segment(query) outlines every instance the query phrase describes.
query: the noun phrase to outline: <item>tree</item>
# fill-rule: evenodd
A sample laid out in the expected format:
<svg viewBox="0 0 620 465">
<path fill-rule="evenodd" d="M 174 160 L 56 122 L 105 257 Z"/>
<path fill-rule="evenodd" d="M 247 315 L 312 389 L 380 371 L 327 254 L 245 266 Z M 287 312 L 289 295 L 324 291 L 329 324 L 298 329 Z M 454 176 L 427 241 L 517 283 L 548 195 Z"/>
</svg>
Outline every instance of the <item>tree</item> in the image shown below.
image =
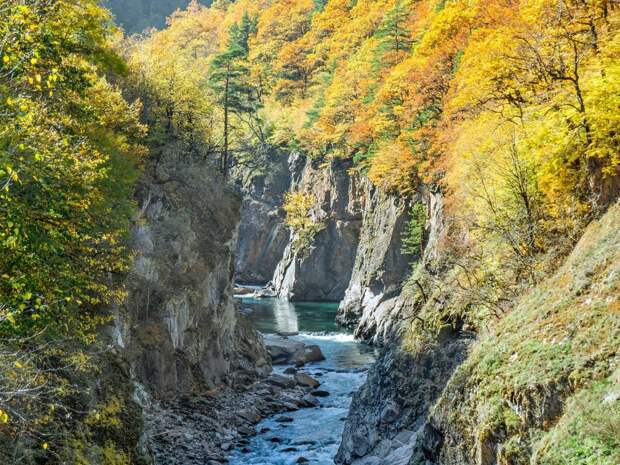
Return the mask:
<svg viewBox="0 0 620 465">
<path fill-rule="evenodd" d="M 246 11 L 240 24 L 235 24 L 230 28 L 228 41 L 224 50 L 214 56 L 211 62 L 209 72 L 209 85 L 223 113 L 223 142 L 220 161 L 220 168 L 226 178 L 228 174 L 230 150 L 231 114 L 241 115 L 255 112 L 258 104 L 254 90 L 248 79 L 249 71 L 246 60 L 249 52 L 249 37 L 255 32 L 256 22 L 250 19 Z"/>
<path fill-rule="evenodd" d="M 379 28 L 376 33 L 377 37 L 381 40 L 381 45 L 384 52 L 393 52 L 397 55 L 410 50 L 413 42 L 411 36 L 411 32 L 408 25 L 410 14 L 409 10 L 410 6 L 400 0 L 398 0 L 394 6 L 385 16 Z"/>
</svg>

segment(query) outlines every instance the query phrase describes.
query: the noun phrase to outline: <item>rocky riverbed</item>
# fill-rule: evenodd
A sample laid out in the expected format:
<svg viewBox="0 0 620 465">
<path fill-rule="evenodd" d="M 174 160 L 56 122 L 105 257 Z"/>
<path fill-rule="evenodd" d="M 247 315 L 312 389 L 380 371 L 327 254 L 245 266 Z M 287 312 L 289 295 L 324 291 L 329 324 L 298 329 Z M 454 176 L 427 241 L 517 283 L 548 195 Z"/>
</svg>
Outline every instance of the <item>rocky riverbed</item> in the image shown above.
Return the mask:
<svg viewBox="0 0 620 465">
<path fill-rule="evenodd" d="M 320 383 L 307 375 L 299 373 L 290 375 L 273 374 L 267 378 L 242 391 L 231 389 L 213 390 L 204 395 L 183 397 L 174 402 L 165 403 L 149 402 L 146 411 L 146 426 L 151 435 L 147 445 L 157 462 L 173 465 L 214 465 L 228 462 L 227 457 L 233 449 L 247 450 L 251 437 L 261 432 L 255 427 L 262 419 L 276 415 L 319 406 L 319 401 L 312 393 Z"/>
</svg>

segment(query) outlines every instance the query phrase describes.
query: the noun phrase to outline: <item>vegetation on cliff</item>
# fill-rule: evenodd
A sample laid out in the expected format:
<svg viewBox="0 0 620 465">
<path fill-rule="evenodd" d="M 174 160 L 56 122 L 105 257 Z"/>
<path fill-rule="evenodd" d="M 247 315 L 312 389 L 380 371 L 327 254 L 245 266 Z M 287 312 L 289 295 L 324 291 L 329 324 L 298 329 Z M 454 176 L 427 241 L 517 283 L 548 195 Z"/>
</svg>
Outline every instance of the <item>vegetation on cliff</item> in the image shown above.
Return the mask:
<svg viewBox="0 0 620 465">
<path fill-rule="evenodd" d="M 478 451 L 481 463 L 617 463 L 616 410 L 601 411 L 600 402 L 615 393 L 618 333 L 617 276 L 617 207 L 606 217 L 607 229 L 592 227 L 570 260 L 558 271 L 588 224 L 600 217 L 620 193 L 620 19 L 617 2 L 601 0 L 219 0 L 209 7 L 194 1 L 170 17 L 166 29 L 123 38 L 98 0 L 0 0 L 0 336 L 3 340 L 0 359 L 0 450 L 31 461 L 130 463 L 132 451 L 122 440 L 120 415 L 128 404 L 128 390 L 93 387 L 95 397 L 80 397 L 93 379 L 79 374 L 97 369 L 82 348 L 96 339 L 94 330 L 108 319 L 104 307 L 123 295 L 114 284 L 131 260 L 124 244 L 132 208 L 133 186 L 146 143 L 157 148 L 174 139 L 184 156 L 216 159 L 225 178 L 230 168 L 278 146 L 321 160 L 347 159 L 379 189 L 404 197 L 440 190 L 445 194 L 447 230 L 436 262 L 414 265 L 409 285 L 419 312 L 411 324 L 410 350 L 420 350 L 447 327 L 489 333 L 450 384 L 470 388 L 441 403 L 452 426 L 443 426 Z M 288 224 L 306 244 L 321 226 L 312 220 L 313 198 L 302 191 L 287 196 Z M 427 213 L 416 203 L 404 242 L 406 254 L 423 255 Z M 561 404 L 558 409 L 535 416 L 531 408 L 545 407 L 551 397 Z M 145 2 L 133 2 L 126 14 L 141 10 Z M 604 425 L 593 427 L 591 417 L 604 417 Z M 127 73 L 125 94 L 117 83 Z M 108 3 L 122 11 L 119 0 Z M 462 396 L 458 408 L 449 403 Z"/>
<path fill-rule="evenodd" d="M 127 386 L 93 386 L 98 364 L 114 372 L 112 358 L 102 355 L 94 362 L 84 349 L 84 344 L 94 342 L 96 328 L 108 318 L 100 309 L 121 295 L 112 284 L 116 275 L 125 271 L 130 258 L 123 244 L 132 207 L 133 184 L 144 149 L 139 143 L 146 130 L 139 120 L 140 105 L 126 102 L 111 76 L 124 72 L 123 62 L 114 51 L 115 30 L 107 11 L 94 0 L 51 2 L 43 0 L 0 1 L 0 341 L 0 460 L 4 463 L 40 463 L 55 460 L 81 463 L 77 455 L 107 456 L 108 463 L 129 463 L 131 451 L 107 432 L 122 425 L 107 413 L 108 426 L 95 420 L 92 402 L 117 402 L 119 411 L 132 408 L 124 403 L 130 396 Z"/>
</svg>

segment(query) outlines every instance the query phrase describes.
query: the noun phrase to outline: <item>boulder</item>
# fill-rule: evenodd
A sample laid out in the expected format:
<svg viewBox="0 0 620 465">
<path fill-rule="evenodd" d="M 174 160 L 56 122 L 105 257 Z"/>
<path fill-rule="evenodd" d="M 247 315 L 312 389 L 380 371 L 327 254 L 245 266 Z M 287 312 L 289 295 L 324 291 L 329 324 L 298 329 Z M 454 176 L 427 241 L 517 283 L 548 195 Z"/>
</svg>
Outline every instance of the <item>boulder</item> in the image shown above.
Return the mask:
<svg viewBox="0 0 620 465">
<path fill-rule="evenodd" d="M 276 374 L 273 374 L 265 381 L 270 384 L 284 389 L 286 388 L 290 388 L 295 386 L 295 382 L 293 379 L 286 376 Z"/>
<path fill-rule="evenodd" d="M 294 375 L 294 377 L 295 381 L 300 385 L 304 387 L 308 387 L 314 389 L 320 386 L 321 383 L 319 382 L 315 379 L 304 373 L 298 373 Z"/>
<path fill-rule="evenodd" d="M 325 360 L 325 358 L 321 351 L 320 347 L 316 345 L 307 345 L 302 342 L 293 340 L 286 337 L 275 335 L 264 335 L 264 341 L 268 352 L 274 365 L 289 365 L 302 366 L 309 363 Z"/>
</svg>

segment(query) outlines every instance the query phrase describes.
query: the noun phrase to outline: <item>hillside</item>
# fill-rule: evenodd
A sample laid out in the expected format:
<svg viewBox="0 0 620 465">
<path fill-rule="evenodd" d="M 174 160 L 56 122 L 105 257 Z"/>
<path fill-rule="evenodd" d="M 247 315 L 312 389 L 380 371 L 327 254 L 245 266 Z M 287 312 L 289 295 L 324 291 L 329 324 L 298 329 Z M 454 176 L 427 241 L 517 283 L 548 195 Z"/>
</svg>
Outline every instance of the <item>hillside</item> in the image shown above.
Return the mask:
<svg viewBox="0 0 620 465">
<path fill-rule="evenodd" d="M 0 0 L 0 413 L 0 462 L 12 464 L 162 465 L 332 463 L 354 465 L 615 465 L 620 462 L 620 203 L 620 8 L 613 0 L 338 0 L 98 1 Z"/>
</svg>

